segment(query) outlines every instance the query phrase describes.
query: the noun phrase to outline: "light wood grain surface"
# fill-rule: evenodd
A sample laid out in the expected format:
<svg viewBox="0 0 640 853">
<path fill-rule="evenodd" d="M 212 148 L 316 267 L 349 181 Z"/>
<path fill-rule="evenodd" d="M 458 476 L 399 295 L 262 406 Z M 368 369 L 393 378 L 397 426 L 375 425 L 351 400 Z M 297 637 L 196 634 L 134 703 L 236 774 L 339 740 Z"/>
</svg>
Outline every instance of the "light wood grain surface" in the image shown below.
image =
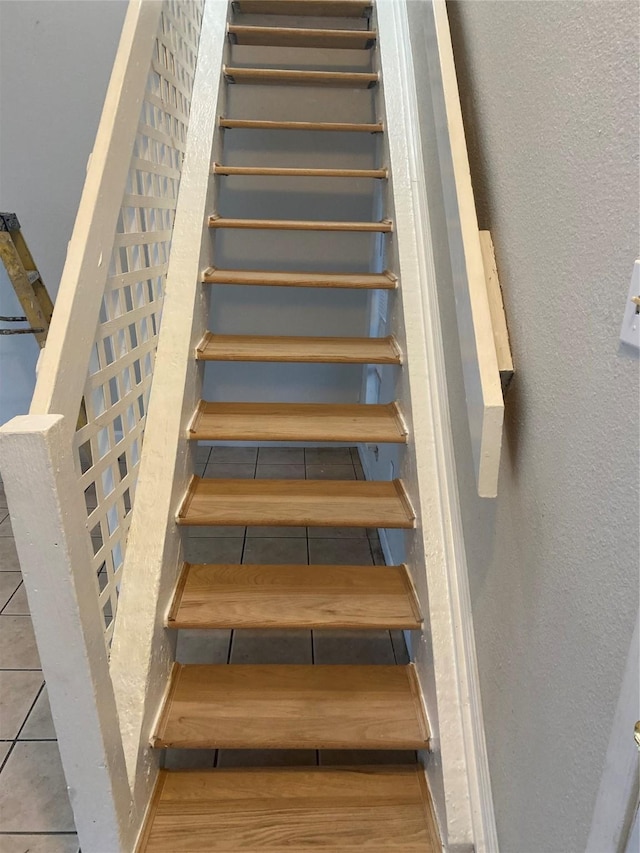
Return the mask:
<svg viewBox="0 0 640 853">
<path fill-rule="evenodd" d="M 371 2 L 360 0 L 237 0 L 236 5 L 237 11 L 246 14 L 298 16 L 329 17 L 363 17 L 371 7 Z"/>
<path fill-rule="evenodd" d="M 171 687 L 151 741 L 154 747 L 257 749 L 425 749 L 428 745 L 428 730 L 413 666 L 315 665 L 223 665 L 176 665 L 172 674 Z"/>
<path fill-rule="evenodd" d="M 401 364 L 401 357 L 398 345 L 394 338 L 390 336 L 382 338 L 310 337 L 216 335 L 209 332 L 198 346 L 196 357 L 201 360 L 300 362 L 335 363 L 368 363 Z"/>
<path fill-rule="evenodd" d="M 218 126 L 229 129 L 254 129 L 291 130 L 337 132 L 354 132 L 381 133 L 385 130 L 382 122 L 370 123 L 350 123 L 295 121 L 254 120 L 246 119 L 235 119 L 220 117 Z"/>
<path fill-rule="evenodd" d="M 362 72 L 317 71 L 236 67 L 224 65 L 223 72 L 226 80 L 231 83 L 242 84 L 252 84 L 300 86 L 310 86 L 352 88 L 370 88 L 378 83 L 378 73 Z"/>
<path fill-rule="evenodd" d="M 388 271 L 379 274 L 369 273 L 335 273 L 257 270 L 228 270 L 210 267 L 204 272 L 203 279 L 204 283 L 216 283 L 241 285 L 286 286 L 351 288 L 356 289 L 397 289 L 397 277 Z"/>
<path fill-rule="evenodd" d="M 384 220 L 377 222 L 370 222 L 360 221 L 356 222 L 342 221 L 302 220 L 243 219 L 235 218 L 227 218 L 214 214 L 209 217 L 208 222 L 210 228 L 222 228 L 268 230 L 332 231 L 361 232 L 378 232 L 387 233 L 393 231 L 391 220 Z"/>
<path fill-rule="evenodd" d="M 185 564 L 177 590 L 176 597 L 168 615 L 167 626 L 173 628 L 274 628 L 283 629 L 344 628 L 418 629 L 422 623 L 416 598 L 405 566 L 307 565 L 237 565 Z"/>
<path fill-rule="evenodd" d="M 215 479 L 194 477 L 177 518 L 178 524 L 207 526 L 218 525 L 327 526 L 385 528 L 412 528 L 415 523 L 415 516 L 400 481 L 292 480 L 249 480 Z"/>
<path fill-rule="evenodd" d="M 271 176 L 294 177 L 366 178 L 385 179 L 388 174 L 386 169 L 350 169 L 267 167 L 255 167 L 231 166 L 220 164 L 213 164 L 211 173 L 229 176 Z"/>
<path fill-rule="evenodd" d="M 192 440 L 211 441 L 235 440 L 256 441 L 317 441 L 406 443 L 407 435 L 397 404 L 393 403 L 382 405 L 372 404 L 222 403 L 201 401 L 188 435 Z"/>
<path fill-rule="evenodd" d="M 273 27 L 229 25 L 228 32 L 232 44 L 339 49 L 366 49 L 372 47 L 376 39 L 376 32 L 369 30 L 349 30 L 285 27 Z"/>
<path fill-rule="evenodd" d="M 352 853 L 360 849 L 373 853 L 442 853 L 435 820 L 422 769 L 418 766 L 360 767 L 311 767 L 162 772 L 152 806 L 151 815 L 138 853 L 192 853 L 196 849 L 219 853 L 255 853 L 261 849 L 270 853 Z"/>
</svg>

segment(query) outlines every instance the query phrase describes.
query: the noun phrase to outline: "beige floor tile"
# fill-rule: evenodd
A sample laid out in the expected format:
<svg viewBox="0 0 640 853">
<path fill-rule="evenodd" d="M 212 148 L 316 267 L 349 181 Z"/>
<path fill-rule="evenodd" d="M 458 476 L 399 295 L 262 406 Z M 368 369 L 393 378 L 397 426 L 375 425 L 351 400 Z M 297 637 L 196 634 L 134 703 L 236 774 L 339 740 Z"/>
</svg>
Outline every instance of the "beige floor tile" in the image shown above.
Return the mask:
<svg viewBox="0 0 640 853">
<path fill-rule="evenodd" d="M 310 750 L 219 750 L 217 766 L 221 768 L 234 767 L 296 766 L 316 766 L 316 751 Z"/>
<path fill-rule="evenodd" d="M 0 484 L 0 512 L 7 509 L 7 500 L 4 488 L 2 484 Z"/>
<path fill-rule="evenodd" d="M 0 572 L 9 572 L 20 571 L 20 566 L 14 540 L 9 537 L 2 537 L 0 540 Z"/>
<path fill-rule="evenodd" d="M 184 550 L 185 560 L 192 563 L 241 563 L 244 540 L 242 536 L 235 538 L 196 538 L 186 541 Z"/>
<path fill-rule="evenodd" d="M 355 471 L 352 464 L 345 465 L 335 464 L 307 464 L 306 469 L 307 475 L 307 479 L 324 480 L 356 480 Z"/>
<path fill-rule="evenodd" d="M 184 532 L 185 540 L 203 538 L 231 538 L 244 537 L 246 528 L 242 526 L 224 525 L 216 526 L 196 526 L 183 528 Z"/>
<path fill-rule="evenodd" d="M 12 741 L 0 741 L 0 766 L 2 765 L 12 746 Z M 1 843 L 0 844 L 0 851 L 2 850 Z"/>
<path fill-rule="evenodd" d="M 47 740 L 56 738 L 56 734 L 49 704 L 47 689 L 45 687 L 39 696 L 30 714 L 24 727 L 20 733 L 20 740 Z"/>
<path fill-rule="evenodd" d="M 20 585 L 22 578 L 21 572 L 2 572 L 0 575 L 0 609 L 1 611 L 13 595 Z"/>
<path fill-rule="evenodd" d="M 256 471 L 256 479 L 305 479 L 305 466 L 302 464 L 263 464 L 259 461 Z"/>
<path fill-rule="evenodd" d="M 258 457 L 258 465 L 266 464 L 273 465 L 290 465 L 297 464 L 304 465 L 304 448 L 278 447 L 260 447 Z"/>
<path fill-rule="evenodd" d="M 206 478 L 229 479 L 253 479 L 255 474 L 255 464 L 225 463 L 209 462 L 206 467 L 204 477 Z"/>
<path fill-rule="evenodd" d="M 228 659 L 231 632 L 226 630 L 217 630 L 183 629 L 178 631 L 178 638 L 176 650 L 176 662 L 184 664 L 226 664 Z"/>
<path fill-rule="evenodd" d="M 396 663 L 400 665 L 405 665 L 409 663 L 410 659 L 403 631 L 396 630 L 390 632 Z"/>
<path fill-rule="evenodd" d="M 386 560 L 379 539 L 377 542 L 371 538 L 370 543 L 372 555 L 375 566 L 386 565 Z"/>
<path fill-rule="evenodd" d="M 371 550 L 368 539 L 309 539 L 308 543 L 309 547 L 309 561 L 311 565 L 317 564 L 336 565 L 372 565 Z"/>
<path fill-rule="evenodd" d="M 347 465 L 352 466 L 352 459 L 349 447 L 340 447 L 330 448 L 305 448 L 305 461 L 307 465 Z"/>
<path fill-rule="evenodd" d="M 15 738 L 38 694 L 43 682 L 42 672 L 0 671 L 0 739 L 11 739 Z"/>
<path fill-rule="evenodd" d="M 0 811 L 4 832 L 73 832 L 75 828 L 59 754 L 57 742 L 18 742 L 14 747 L 0 776 Z"/>
<path fill-rule="evenodd" d="M 308 527 L 308 535 L 309 539 L 367 539 L 366 528 L 338 527 Z"/>
<path fill-rule="evenodd" d="M 168 749 L 164 751 L 164 768 L 172 770 L 203 769 L 213 768 L 215 762 L 216 754 L 216 750 L 188 749 Z"/>
<path fill-rule="evenodd" d="M 212 448 L 212 451 L 209 462 L 222 463 L 256 464 L 258 449 L 253 447 L 216 446 Z"/>
<path fill-rule="evenodd" d="M 324 750 L 319 752 L 319 765 L 324 766 L 380 765 L 415 764 L 417 760 L 416 753 L 409 751 L 387 750 Z"/>
<path fill-rule="evenodd" d="M 206 464 L 209 460 L 212 449 L 211 445 L 199 445 L 195 448 L 194 459 L 196 464 Z"/>
<path fill-rule="evenodd" d="M 30 613 L 25 585 L 23 583 L 17 590 L 10 600 L 3 609 L 3 615 L 30 615 Z"/>
<path fill-rule="evenodd" d="M 284 527 L 254 526 L 247 528 L 247 538 L 306 538 L 306 527 Z"/>
<path fill-rule="evenodd" d="M 29 616 L 18 616 L 0 615 L 0 669 L 40 669 L 40 662 L 31 620 Z"/>
<path fill-rule="evenodd" d="M 307 540 L 303 538 L 285 538 L 272 537 L 268 538 L 259 538 L 247 539 L 244 550 L 243 563 L 248 564 L 258 563 L 265 564 L 307 564 Z"/>
<path fill-rule="evenodd" d="M 396 661 L 389 631 L 318 631 L 313 631 L 314 653 L 315 664 L 348 665 L 394 665 Z"/>
<path fill-rule="evenodd" d="M 235 630 L 233 639 L 230 663 L 235 664 L 312 664 L 311 632 L 298 630 L 286 631 L 264 630 Z"/>
<path fill-rule="evenodd" d="M 5 514 L 6 511 L 0 510 L 0 517 L 3 521 L 0 521 L 0 537 L 12 537 L 13 533 L 10 520 L 8 513 Z"/>
<path fill-rule="evenodd" d="M 74 833 L 62 835 L 0 835 L 0 853 L 78 853 L 78 838 Z"/>
</svg>

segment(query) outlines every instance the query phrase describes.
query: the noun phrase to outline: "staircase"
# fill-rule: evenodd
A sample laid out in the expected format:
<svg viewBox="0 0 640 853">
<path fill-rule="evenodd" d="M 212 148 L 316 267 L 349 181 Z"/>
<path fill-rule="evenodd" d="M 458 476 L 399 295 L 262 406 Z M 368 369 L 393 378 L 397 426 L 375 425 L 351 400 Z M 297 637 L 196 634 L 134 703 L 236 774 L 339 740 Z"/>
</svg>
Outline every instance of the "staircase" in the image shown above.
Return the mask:
<svg viewBox="0 0 640 853">
<path fill-rule="evenodd" d="M 441 848 L 421 757 L 410 764 L 387 763 L 384 752 L 429 750 L 429 731 L 414 664 L 176 664 L 150 740 L 156 750 L 312 750 L 320 758 L 323 750 L 369 751 L 373 759 L 366 765 L 208 767 L 188 759 L 189 770 L 162 769 L 138 849 L 140 853 L 194 853 L 198 851 L 370 850 L 430 853 Z M 249 302 L 254 294 L 317 290 L 329 302 L 344 292 L 361 293 L 360 306 L 371 311 L 369 295 L 402 286 L 393 270 L 379 268 L 393 223 L 383 216 L 377 221 L 344 221 L 316 218 L 243 218 L 225 215 L 221 181 L 248 179 L 245 209 L 259 209 L 260 197 L 252 201 L 251 179 L 319 180 L 347 195 L 354 181 L 371 186 L 371 209 L 382 204 L 388 164 L 377 162 L 373 168 L 241 164 L 225 161 L 230 133 L 288 133 L 293 156 L 302 133 L 341 140 L 347 133 L 365 139 L 384 132 L 382 122 L 286 121 L 233 115 L 219 118 L 221 162 L 211 165 L 220 207 L 208 219 L 216 259 L 229 253 L 218 241 L 231 232 L 247 230 L 246 268 L 210 267 L 204 271 L 203 286 L 211 289 L 215 313 L 218 293 L 244 291 Z M 184 563 L 166 619 L 166 629 L 210 632 L 216 630 L 314 631 L 421 630 L 422 618 L 406 566 L 188 563 Z M 363 0 L 235 0 L 230 11 L 228 56 L 223 69 L 226 87 L 280 87 L 283 102 L 314 97 L 319 88 L 357 90 L 350 97 L 365 99 L 375 115 L 374 87 L 379 84 L 373 9 Z M 176 520 L 185 536 L 202 527 L 380 528 L 401 530 L 415 527 L 415 514 L 401 479 L 365 480 L 211 478 L 193 475 Z M 199 402 L 189 429 L 190 442 L 240 442 L 257 445 L 274 442 L 405 445 L 408 433 L 398 403 L 293 400 L 281 402 L 218 399 Z M 228 363 L 319 366 L 384 365 L 390 371 L 402 370 L 402 351 L 393 336 L 314 336 L 291 329 L 292 335 L 206 333 L 193 356 L 209 370 L 223 371 Z M 296 269 L 296 259 L 283 255 L 280 270 L 271 261 L 262 269 L 250 259 L 260 257 L 259 232 L 298 232 L 295 255 L 305 257 L 305 232 L 335 232 L 375 241 L 367 250 L 373 259 L 365 269 L 336 271 L 329 252 L 323 265 L 310 247 L 305 270 Z M 336 69 L 262 67 L 265 55 L 288 65 L 334 64 Z M 346 68 L 355 50 L 369 59 L 367 70 Z M 234 57 L 238 47 L 244 51 L 240 65 Z M 204 387 L 216 388 L 216 372 Z M 363 315 L 361 329 L 371 325 Z"/>
</svg>

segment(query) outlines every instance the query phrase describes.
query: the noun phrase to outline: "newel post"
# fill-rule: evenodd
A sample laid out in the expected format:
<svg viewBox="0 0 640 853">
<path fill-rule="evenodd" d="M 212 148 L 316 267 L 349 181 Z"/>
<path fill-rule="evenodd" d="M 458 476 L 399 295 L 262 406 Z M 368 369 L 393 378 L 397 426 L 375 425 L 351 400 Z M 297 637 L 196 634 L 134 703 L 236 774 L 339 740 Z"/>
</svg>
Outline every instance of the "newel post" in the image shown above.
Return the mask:
<svg viewBox="0 0 640 853">
<path fill-rule="evenodd" d="M 98 601 L 98 586 L 91 560 L 90 544 L 86 529 L 86 512 L 72 457 L 69 431 L 62 415 L 30 415 L 15 418 L 0 428 L 0 464 L 18 553 L 49 698 L 76 826 L 83 853 L 130 853 L 131 800 L 104 636 L 104 627 Z"/>
</svg>

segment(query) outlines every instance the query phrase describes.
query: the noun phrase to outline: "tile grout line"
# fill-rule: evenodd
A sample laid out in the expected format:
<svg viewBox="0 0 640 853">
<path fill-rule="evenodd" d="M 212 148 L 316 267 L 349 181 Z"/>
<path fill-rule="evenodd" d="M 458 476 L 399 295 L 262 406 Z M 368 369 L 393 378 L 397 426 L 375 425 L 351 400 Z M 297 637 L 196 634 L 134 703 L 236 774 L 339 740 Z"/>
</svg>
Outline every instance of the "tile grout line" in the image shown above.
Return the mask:
<svg viewBox="0 0 640 853">
<path fill-rule="evenodd" d="M 20 588 L 24 583 L 21 572 L 20 571 L 21 580 L 16 588 L 9 598 L 5 603 L 0 611 L 0 615 L 28 615 L 26 614 L 5 614 L 4 612 L 7 607 L 17 593 Z"/>
<path fill-rule="evenodd" d="M 42 683 L 21 724 L 15 737 L 11 741 L 11 745 L 5 757 L 0 765 L 0 773 L 2 773 L 19 740 L 21 732 L 22 732 L 37 702 L 45 687 L 44 678 Z M 57 742 L 57 739 L 47 739 L 51 742 Z M 38 742 L 38 738 L 33 741 L 21 741 L 24 742 Z"/>
</svg>

